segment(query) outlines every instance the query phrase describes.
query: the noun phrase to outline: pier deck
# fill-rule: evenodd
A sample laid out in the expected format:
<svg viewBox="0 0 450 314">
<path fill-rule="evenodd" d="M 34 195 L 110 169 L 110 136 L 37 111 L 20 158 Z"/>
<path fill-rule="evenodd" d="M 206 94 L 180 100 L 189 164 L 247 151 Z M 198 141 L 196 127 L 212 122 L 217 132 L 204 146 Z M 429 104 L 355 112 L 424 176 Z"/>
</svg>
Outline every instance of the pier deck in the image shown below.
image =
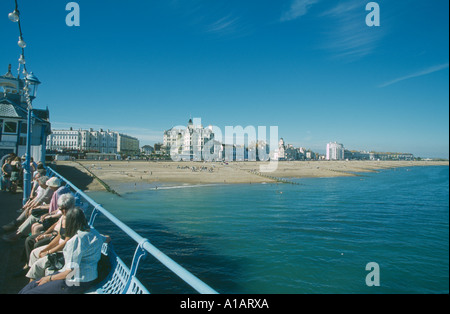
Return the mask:
<svg viewBox="0 0 450 314">
<path fill-rule="evenodd" d="M 13 243 L 6 242 L 0 239 L 0 294 L 16 294 L 28 283 L 28 279 L 24 276 L 14 277 L 14 274 L 19 271 L 24 264 L 20 259 L 24 248 L 24 240 L 19 240 Z M 19 215 L 16 211 L 21 207 L 22 201 L 22 195 L 21 190 L 18 190 L 16 194 L 11 194 L 8 192 L 0 192 L 0 227 L 10 222 Z M 3 236 L 4 232 L 3 229 L 0 229 L 0 236 Z"/>
</svg>

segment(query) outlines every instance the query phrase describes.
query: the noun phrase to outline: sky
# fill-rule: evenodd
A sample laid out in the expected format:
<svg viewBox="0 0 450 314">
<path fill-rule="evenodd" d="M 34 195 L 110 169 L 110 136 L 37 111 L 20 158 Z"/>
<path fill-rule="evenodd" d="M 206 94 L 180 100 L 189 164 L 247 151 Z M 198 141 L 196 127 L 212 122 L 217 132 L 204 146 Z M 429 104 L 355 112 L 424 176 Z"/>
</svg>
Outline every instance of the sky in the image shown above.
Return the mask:
<svg viewBox="0 0 450 314">
<path fill-rule="evenodd" d="M 369 27 L 366 23 L 366 6 L 370 0 L 175 0 L 155 1 L 79 0 L 80 26 L 69 27 L 66 23 L 66 5 L 71 1 L 59 0 L 18 0 L 24 39 L 27 43 L 25 51 L 27 66 L 42 82 L 33 105 L 37 108 L 49 108 L 52 127 L 56 129 L 79 128 L 110 129 L 137 137 L 142 145 L 162 142 L 164 129 L 187 124 L 189 118 L 200 118 L 204 126 L 213 125 L 225 130 L 225 126 L 278 126 L 278 134 L 287 143 L 324 154 L 327 142 L 340 142 L 349 150 L 408 152 L 421 157 L 449 158 L 449 2 L 445 0 L 416 0 L 376 1 L 380 9 L 380 26 Z M 1 0 L 0 5 L 0 73 L 5 72 L 10 63 L 17 69 L 20 50 L 17 44 L 19 27 L 8 19 L 8 13 L 14 10 L 14 0 Z"/>
</svg>

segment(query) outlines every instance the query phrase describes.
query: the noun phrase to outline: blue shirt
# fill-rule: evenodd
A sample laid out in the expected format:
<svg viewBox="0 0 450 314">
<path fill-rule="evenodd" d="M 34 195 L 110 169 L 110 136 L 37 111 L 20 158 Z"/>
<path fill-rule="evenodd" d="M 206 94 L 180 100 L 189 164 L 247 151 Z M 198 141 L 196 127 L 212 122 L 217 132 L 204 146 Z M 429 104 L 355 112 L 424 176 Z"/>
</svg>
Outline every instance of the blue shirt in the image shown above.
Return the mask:
<svg viewBox="0 0 450 314">
<path fill-rule="evenodd" d="M 91 228 L 91 231 L 80 231 L 67 242 L 63 250 L 65 261 L 65 265 L 62 271 L 69 270 L 69 269 L 74 271 L 66 277 L 66 283 L 76 285 L 77 282 L 89 282 L 95 280 L 98 276 L 97 265 L 101 257 L 101 249 L 106 238 L 98 233 L 95 229 Z"/>
</svg>

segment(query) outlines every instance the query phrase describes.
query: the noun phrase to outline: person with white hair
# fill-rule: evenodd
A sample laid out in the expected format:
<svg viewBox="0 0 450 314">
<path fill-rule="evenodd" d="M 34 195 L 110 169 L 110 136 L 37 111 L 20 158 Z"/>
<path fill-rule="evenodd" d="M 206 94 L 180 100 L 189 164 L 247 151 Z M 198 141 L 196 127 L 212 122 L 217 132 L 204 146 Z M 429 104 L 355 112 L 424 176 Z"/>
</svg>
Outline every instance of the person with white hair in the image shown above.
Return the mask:
<svg viewBox="0 0 450 314">
<path fill-rule="evenodd" d="M 61 196 L 58 200 L 58 207 L 61 212 L 61 217 L 55 224 L 55 225 L 51 232 L 45 232 L 40 236 L 42 239 L 49 238 L 55 233 L 54 237 L 47 245 L 43 245 L 32 250 L 28 257 L 28 263 L 24 269 L 29 269 L 26 277 L 33 279 L 44 277 L 46 266 L 48 260 L 47 256 L 53 253 L 61 252 L 69 238 L 66 238 L 66 216 L 75 206 L 75 197 L 70 193 Z"/>
<path fill-rule="evenodd" d="M 57 206 L 58 204 L 58 209 L 62 214 L 58 221 L 56 222 L 45 231 L 35 235 L 31 235 L 25 240 L 24 251 L 22 260 L 26 265 L 15 275 L 25 275 L 30 266 L 34 264 L 39 258 L 47 254 L 40 255 L 42 251 L 47 252 L 52 249 L 56 251 L 60 249 L 56 246 L 62 245 L 65 239 L 65 217 L 68 212 L 75 207 L 75 197 L 70 193 L 61 195 L 58 199 Z"/>
</svg>

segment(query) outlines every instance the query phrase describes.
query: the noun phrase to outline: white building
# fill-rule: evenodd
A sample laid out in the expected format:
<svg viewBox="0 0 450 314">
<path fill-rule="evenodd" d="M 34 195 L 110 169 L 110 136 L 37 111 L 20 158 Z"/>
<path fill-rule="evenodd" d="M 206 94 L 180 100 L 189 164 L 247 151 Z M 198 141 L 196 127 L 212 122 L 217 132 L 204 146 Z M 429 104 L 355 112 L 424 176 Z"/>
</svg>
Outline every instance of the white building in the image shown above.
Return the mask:
<svg viewBox="0 0 450 314">
<path fill-rule="evenodd" d="M 80 150 L 81 141 L 80 132 L 71 129 L 69 130 L 52 130 L 52 132 L 47 138 L 47 148 L 50 150 L 56 150 L 60 151 L 65 150 Z"/>
<path fill-rule="evenodd" d="M 74 130 L 71 128 L 68 130 L 52 130 L 52 132 L 47 139 L 47 146 L 49 150 L 66 151 L 73 151 L 94 152 L 104 154 L 130 153 L 139 152 L 139 140 L 133 137 L 109 130 L 103 131 L 105 130 L 94 131 L 93 129 L 85 130 Z"/>
<path fill-rule="evenodd" d="M 146 146 L 141 147 L 141 153 L 145 155 L 150 155 L 154 153 L 154 149 L 153 147 L 149 145 L 144 145 Z"/>
<path fill-rule="evenodd" d="M 211 155 L 221 155 L 213 153 L 222 149 L 214 139 L 214 135 L 212 125 L 204 129 L 198 120 L 195 125 L 191 118 L 188 123 L 187 127 L 178 127 L 172 128 L 164 132 L 163 141 L 164 146 L 172 158 L 179 159 L 185 161 L 201 161 L 206 159 L 212 161 L 218 158 L 210 158 Z M 208 148 L 204 145 L 210 141 L 211 147 Z"/>
<path fill-rule="evenodd" d="M 285 142 L 283 138 L 280 138 L 278 145 L 278 160 L 285 160 L 286 158 L 286 147 Z"/>
<path fill-rule="evenodd" d="M 342 144 L 335 142 L 331 142 L 327 144 L 326 153 L 326 160 L 344 160 L 344 152 L 345 150 L 343 144 Z"/>
</svg>

